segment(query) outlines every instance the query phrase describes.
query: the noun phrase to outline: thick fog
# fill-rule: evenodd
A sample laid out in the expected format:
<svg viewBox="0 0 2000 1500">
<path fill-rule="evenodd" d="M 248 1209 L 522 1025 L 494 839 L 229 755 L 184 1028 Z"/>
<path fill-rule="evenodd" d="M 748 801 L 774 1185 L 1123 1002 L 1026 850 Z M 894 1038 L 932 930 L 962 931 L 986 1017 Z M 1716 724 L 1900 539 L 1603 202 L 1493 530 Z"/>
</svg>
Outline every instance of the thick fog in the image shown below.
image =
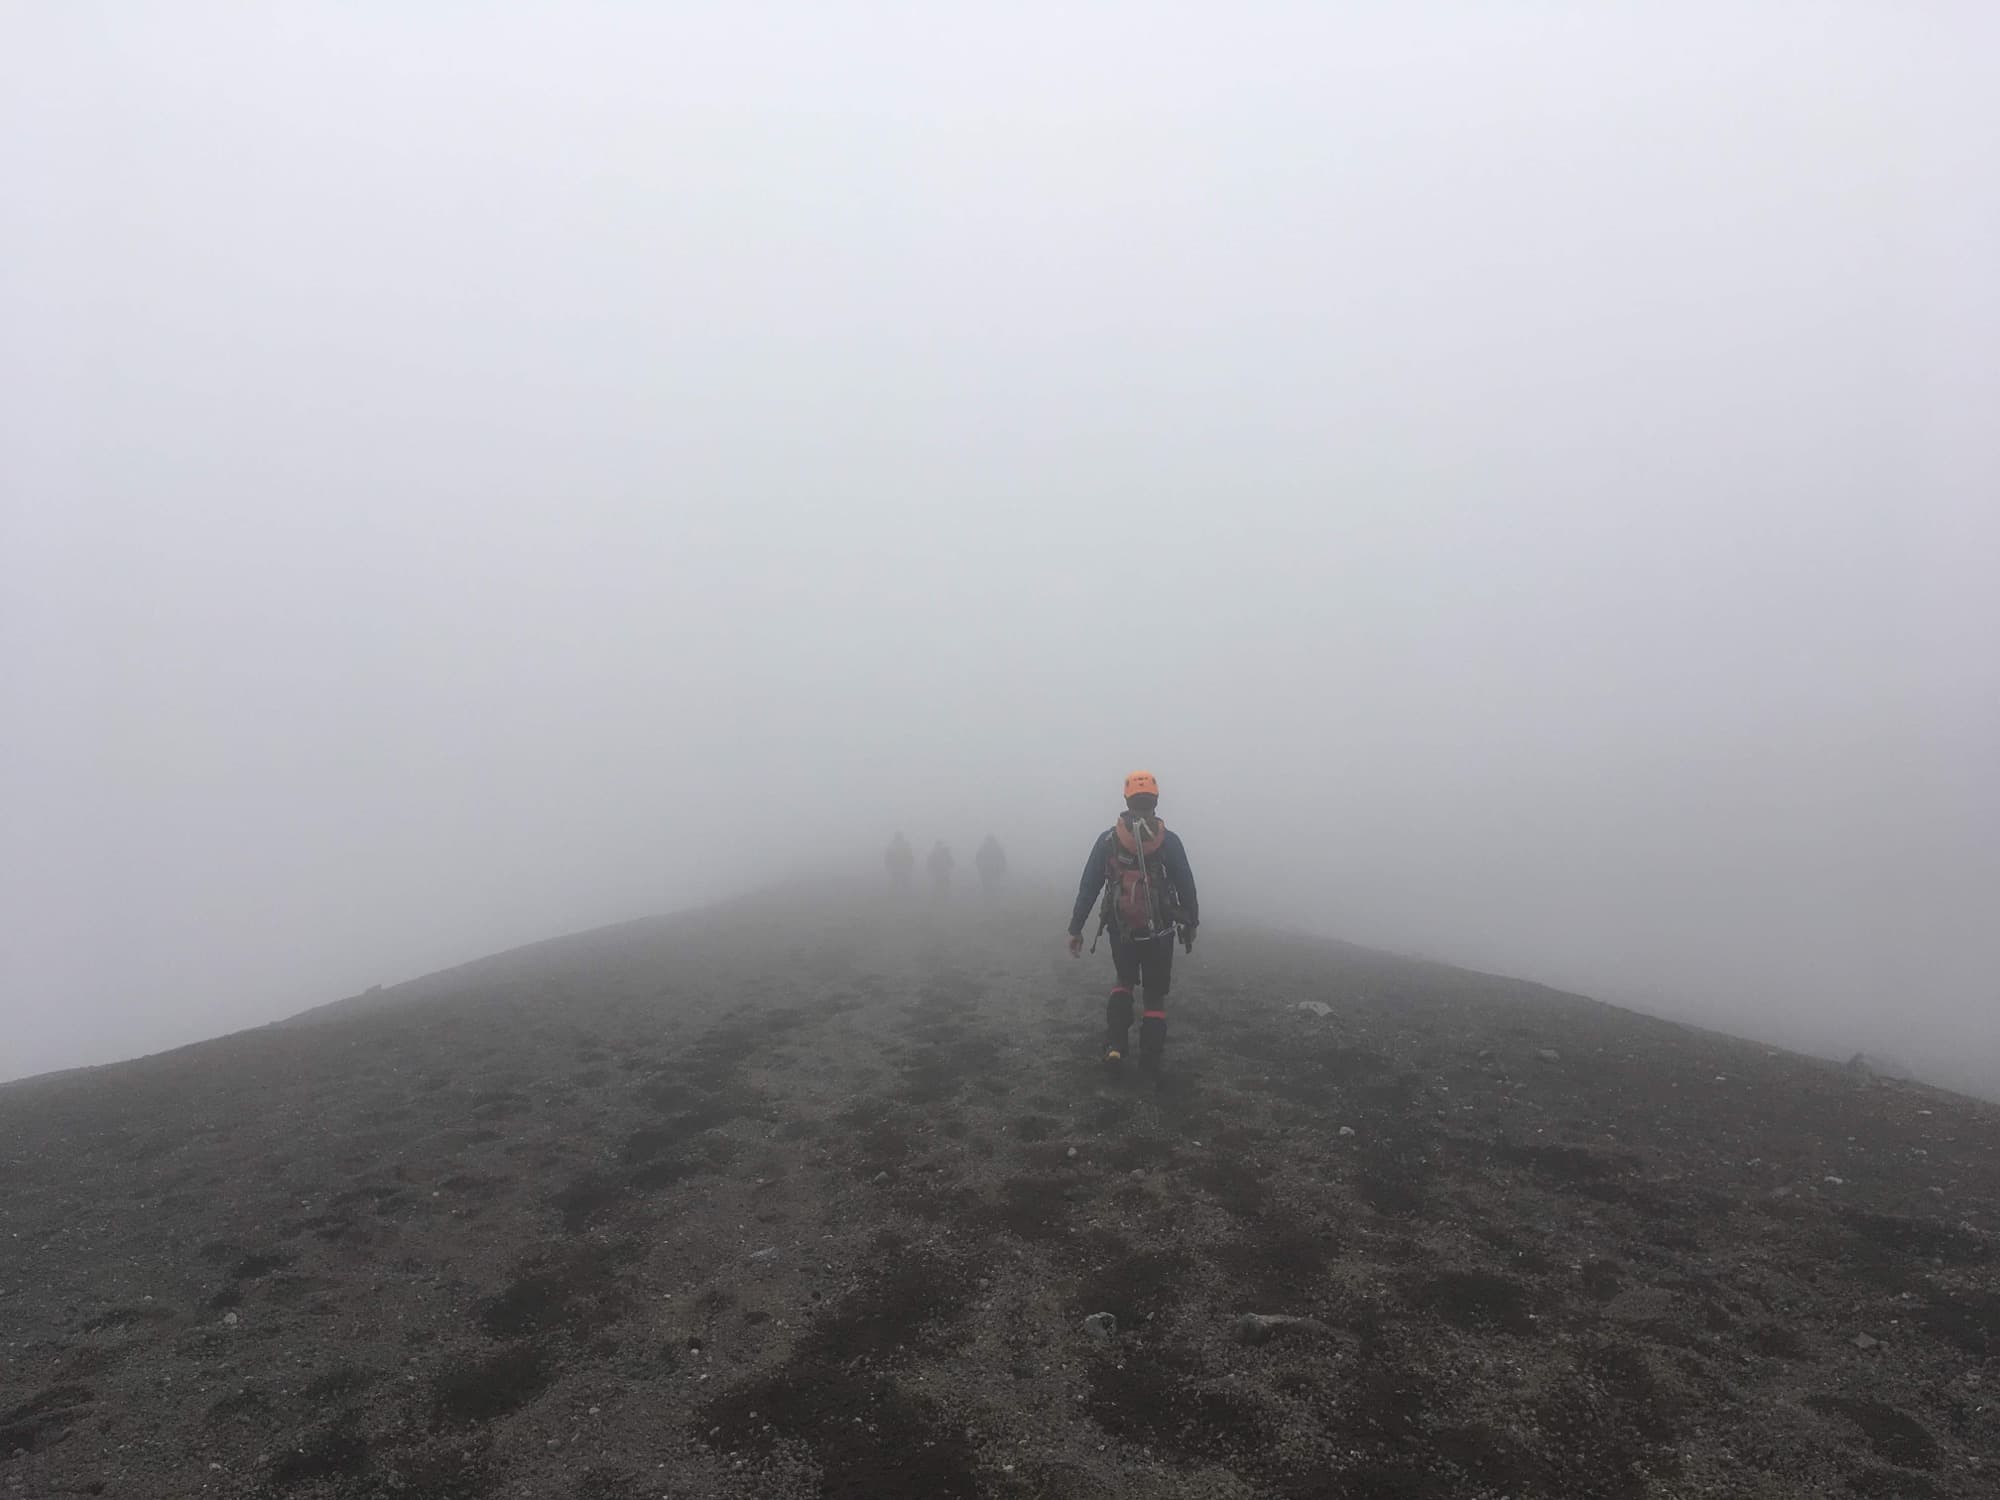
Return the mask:
<svg viewBox="0 0 2000 1500">
<path fill-rule="evenodd" d="M 849 859 L 865 877 L 891 830 L 969 847 L 989 828 L 1050 885 L 1053 952 L 1076 871 L 1133 766 L 1156 770 L 1215 922 L 1276 922 L 1484 966 L 1835 1055 L 1865 1046 L 1958 1081 L 2000 1088 L 2000 443 L 2000 108 L 1990 84 L 2000 29 L 1991 6 L 1124 5 L 9 6 L 0 17 L 0 901 L 0 1077 L 112 1059 L 219 1033 L 535 938 L 740 891 L 804 865 Z"/>
</svg>

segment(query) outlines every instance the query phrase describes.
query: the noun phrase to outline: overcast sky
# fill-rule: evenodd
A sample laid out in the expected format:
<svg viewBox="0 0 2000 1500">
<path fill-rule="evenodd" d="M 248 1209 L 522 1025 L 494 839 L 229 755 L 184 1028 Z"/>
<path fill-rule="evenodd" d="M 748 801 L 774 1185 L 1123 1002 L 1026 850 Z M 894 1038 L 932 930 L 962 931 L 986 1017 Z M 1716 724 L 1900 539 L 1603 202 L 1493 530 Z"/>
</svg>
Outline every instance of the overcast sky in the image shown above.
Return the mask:
<svg viewBox="0 0 2000 1500">
<path fill-rule="evenodd" d="M 1500 968 L 1783 1040 L 2000 1059 L 2000 178 L 1992 5 L 470 5 L 8 4 L 0 16 L 0 1077 L 127 1055 L 241 1026 L 502 947 L 739 888 L 797 859 L 995 828 L 1028 862 L 1070 878 L 1133 764 L 1156 769 L 1215 918 L 1268 918 Z"/>
</svg>

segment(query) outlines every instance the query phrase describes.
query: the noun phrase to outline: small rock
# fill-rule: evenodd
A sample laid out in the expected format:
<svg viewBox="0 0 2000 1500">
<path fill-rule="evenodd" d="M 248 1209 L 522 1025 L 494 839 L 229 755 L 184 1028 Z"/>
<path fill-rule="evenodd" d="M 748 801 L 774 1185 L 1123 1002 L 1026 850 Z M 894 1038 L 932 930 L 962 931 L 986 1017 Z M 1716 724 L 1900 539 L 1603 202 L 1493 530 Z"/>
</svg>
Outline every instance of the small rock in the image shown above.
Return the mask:
<svg viewBox="0 0 2000 1500">
<path fill-rule="evenodd" d="M 1261 1344 L 1280 1334 L 1326 1334 L 1332 1331 L 1327 1325 L 1314 1317 L 1249 1313 L 1237 1318 L 1234 1328 L 1238 1341 L 1248 1344 Z"/>
<path fill-rule="evenodd" d="M 1827 1185 L 1836 1186 L 1843 1186 L 1845 1183 L 1845 1179 L 1835 1175 L 1828 1175 L 1823 1178 L 1823 1182 Z"/>
<path fill-rule="evenodd" d="M 775 1260 L 779 1253 L 778 1248 L 774 1246 L 768 1246 L 752 1252 L 749 1257 L 752 1262 L 763 1263 L 768 1263 Z"/>
<path fill-rule="evenodd" d="M 1853 1346 L 1864 1352 L 1872 1350 L 1880 1346 L 1880 1341 L 1862 1331 L 1852 1340 Z"/>
<path fill-rule="evenodd" d="M 1143 1178 L 1145 1174 L 1144 1168 L 1136 1167 L 1131 1170 L 1129 1175 L 1135 1178 Z"/>
<path fill-rule="evenodd" d="M 1542 1062 L 1551 1064 L 1560 1063 L 1561 1055 L 1557 1049 L 1549 1048 L 1540 1048 L 1535 1051 L 1535 1057 Z"/>
<path fill-rule="evenodd" d="M 1078 1156 L 1078 1151 L 1076 1147 L 1070 1146 L 1066 1152 L 1066 1159 L 1075 1160 Z"/>
<path fill-rule="evenodd" d="M 234 1327 L 238 1325 L 240 1321 L 239 1315 L 236 1312 L 232 1311 L 225 1314 L 222 1320 L 225 1326 Z"/>
<path fill-rule="evenodd" d="M 1351 1127 L 1343 1125 L 1338 1130 L 1338 1135 L 1343 1138 L 1355 1136 L 1356 1131 Z"/>
<path fill-rule="evenodd" d="M 1083 1330 L 1091 1337 L 1100 1341 L 1109 1341 L 1117 1331 L 1116 1316 L 1108 1312 L 1100 1312 L 1086 1317 L 1082 1324 Z"/>
<path fill-rule="evenodd" d="M 1320 1018 L 1324 1018 L 1332 1015 L 1332 1009 L 1327 1003 L 1316 1001 L 1302 1001 L 1297 1003 L 1296 1008 Z"/>
<path fill-rule="evenodd" d="M 881 1170 L 871 1180 L 877 1186 L 887 1185 L 891 1180 L 890 1173 L 886 1170 Z"/>
</svg>

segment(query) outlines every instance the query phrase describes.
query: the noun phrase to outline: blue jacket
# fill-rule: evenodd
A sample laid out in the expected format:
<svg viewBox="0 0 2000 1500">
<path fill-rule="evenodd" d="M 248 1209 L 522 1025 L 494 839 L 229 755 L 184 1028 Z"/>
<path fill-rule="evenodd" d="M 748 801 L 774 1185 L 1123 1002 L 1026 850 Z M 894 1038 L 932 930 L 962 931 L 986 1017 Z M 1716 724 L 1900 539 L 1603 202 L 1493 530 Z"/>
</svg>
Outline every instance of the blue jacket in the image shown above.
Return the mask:
<svg viewBox="0 0 2000 1500">
<path fill-rule="evenodd" d="M 1106 870 L 1114 833 L 1108 828 L 1095 842 L 1082 873 L 1068 931 L 1073 935 L 1080 935 L 1094 905 L 1106 882 Z M 1196 887 L 1182 841 L 1170 828 L 1164 832 L 1160 856 L 1186 925 L 1192 927 L 1198 923 L 1198 905 Z M 1112 911 L 1108 926 L 1115 935 L 1117 929 L 1116 914 Z"/>
</svg>

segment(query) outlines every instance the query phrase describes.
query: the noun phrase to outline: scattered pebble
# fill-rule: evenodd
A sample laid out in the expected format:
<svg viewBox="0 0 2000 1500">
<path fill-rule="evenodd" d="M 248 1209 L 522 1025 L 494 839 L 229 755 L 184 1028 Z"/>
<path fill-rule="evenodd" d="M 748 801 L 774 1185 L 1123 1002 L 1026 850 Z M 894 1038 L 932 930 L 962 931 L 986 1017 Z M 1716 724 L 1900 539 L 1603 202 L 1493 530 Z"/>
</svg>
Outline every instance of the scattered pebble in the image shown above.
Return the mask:
<svg viewBox="0 0 2000 1500">
<path fill-rule="evenodd" d="M 1338 1130 L 1339 1137 L 1352 1137 L 1356 1134 L 1355 1130 L 1351 1127 L 1343 1125 Z"/>
<path fill-rule="evenodd" d="M 1560 1062 L 1562 1056 L 1557 1049 L 1549 1048 L 1540 1048 L 1535 1051 L 1535 1056 L 1539 1061 L 1552 1064 Z"/>
<path fill-rule="evenodd" d="M 1824 1184 L 1835 1186 L 1843 1186 L 1845 1183 L 1845 1179 L 1835 1175 L 1828 1175 L 1823 1178 Z"/>
<path fill-rule="evenodd" d="M 1317 1318 L 1295 1315 L 1249 1313 L 1235 1320 L 1234 1331 L 1239 1341 L 1248 1344 L 1260 1344 L 1279 1334 L 1324 1334 L 1333 1331 Z"/>
<path fill-rule="evenodd" d="M 779 1253 L 778 1248 L 774 1246 L 768 1246 L 752 1252 L 749 1257 L 752 1262 L 767 1263 L 776 1259 Z"/>
<path fill-rule="evenodd" d="M 1117 1332 L 1117 1321 L 1114 1315 L 1108 1312 L 1100 1312 L 1084 1318 L 1082 1325 L 1084 1331 L 1093 1338 L 1100 1341 L 1109 1341 Z"/>
<path fill-rule="evenodd" d="M 882 1170 L 877 1173 L 871 1181 L 877 1186 L 886 1185 L 891 1181 L 890 1173 L 886 1170 Z"/>
<path fill-rule="evenodd" d="M 1856 1348 L 1865 1352 L 1880 1347 L 1880 1341 L 1863 1332 L 1857 1334 L 1852 1343 Z"/>
<path fill-rule="evenodd" d="M 225 1314 L 222 1320 L 225 1326 L 233 1327 L 238 1325 L 240 1321 L 239 1315 L 236 1312 L 232 1311 Z"/>
<path fill-rule="evenodd" d="M 1327 1003 L 1316 1001 L 1301 1001 L 1295 1006 L 1298 1010 L 1310 1013 L 1317 1017 L 1324 1018 L 1331 1015 L 1333 1009 Z"/>
<path fill-rule="evenodd" d="M 1075 1160 L 1078 1156 L 1078 1151 L 1076 1147 L 1070 1146 L 1066 1153 L 1066 1159 Z"/>
</svg>

